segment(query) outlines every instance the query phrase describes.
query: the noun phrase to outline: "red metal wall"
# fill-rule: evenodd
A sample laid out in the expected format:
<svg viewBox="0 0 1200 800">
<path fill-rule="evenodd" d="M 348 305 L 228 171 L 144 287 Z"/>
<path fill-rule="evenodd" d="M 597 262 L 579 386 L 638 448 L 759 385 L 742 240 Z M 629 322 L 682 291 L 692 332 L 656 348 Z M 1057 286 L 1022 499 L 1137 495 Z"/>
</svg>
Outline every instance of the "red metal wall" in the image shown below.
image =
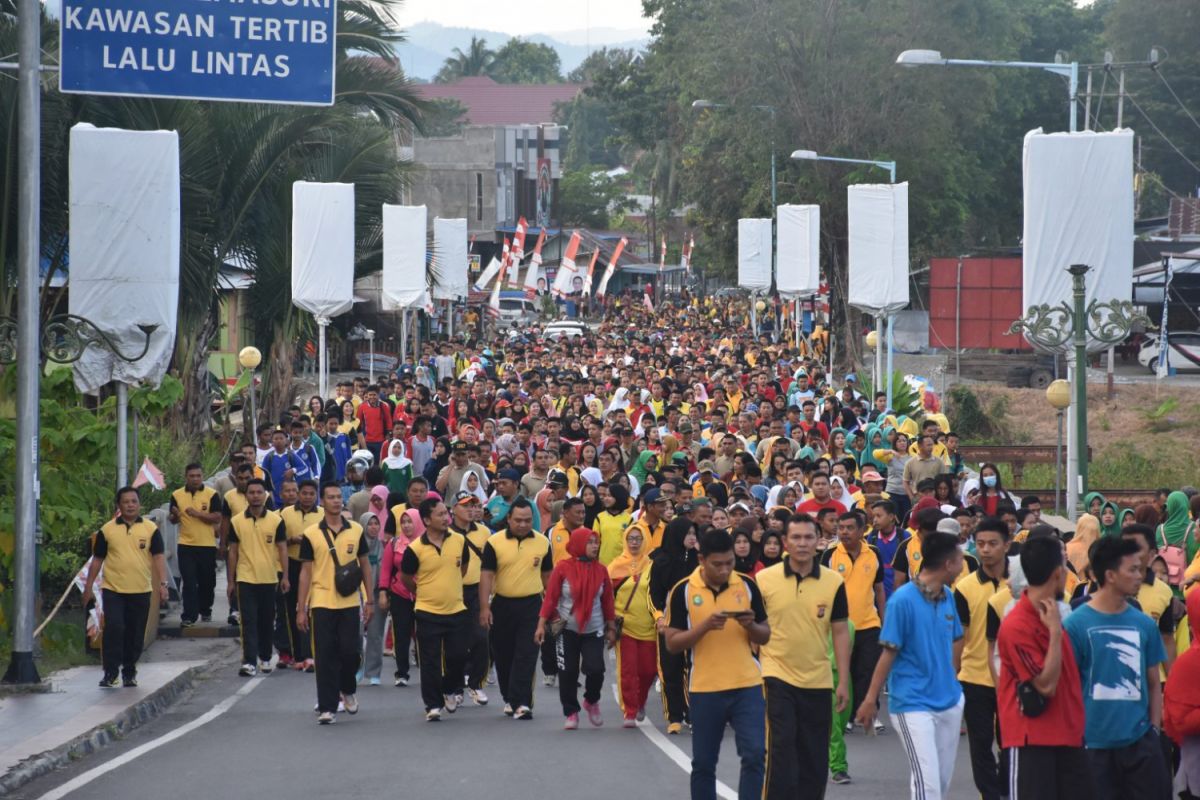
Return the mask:
<svg viewBox="0 0 1200 800">
<path fill-rule="evenodd" d="M 1000 349 L 1030 349 L 1021 336 L 1005 334 L 1012 322 L 1022 316 L 1022 262 L 1020 258 L 966 258 L 962 260 L 962 283 L 960 296 L 956 291 L 956 279 L 959 260 L 955 258 L 936 258 L 930 260 L 930 346 L 942 348 Z M 959 329 L 961 333 L 961 345 L 956 339 L 956 299 L 960 299 Z"/>
</svg>

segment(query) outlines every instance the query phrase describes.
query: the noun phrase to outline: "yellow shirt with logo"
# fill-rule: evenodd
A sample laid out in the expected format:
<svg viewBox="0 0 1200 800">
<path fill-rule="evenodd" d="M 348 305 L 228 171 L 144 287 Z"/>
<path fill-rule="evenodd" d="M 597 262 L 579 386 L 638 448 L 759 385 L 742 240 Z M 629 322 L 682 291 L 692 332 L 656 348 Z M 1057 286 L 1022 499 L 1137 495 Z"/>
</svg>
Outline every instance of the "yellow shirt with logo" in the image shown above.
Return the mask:
<svg viewBox="0 0 1200 800">
<path fill-rule="evenodd" d="M 153 556 L 164 553 L 164 546 L 161 534 L 153 522 L 140 516 L 132 523 L 127 523 L 119 517 L 106 523 L 97 534 L 93 549 L 93 556 L 104 561 L 101 588 L 123 594 L 143 594 L 152 591 L 152 566 Z"/>
<path fill-rule="evenodd" d="M 279 572 L 286 572 L 286 563 L 281 563 L 279 550 L 280 544 L 286 541 L 287 528 L 280 514 L 274 511 L 266 511 L 259 517 L 255 517 L 249 509 L 244 513 L 234 516 L 231 520 L 229 542 L 238 544 L 238 555 L 235 582 L 254 584 L 275 584 L 279 579 Z"/>
<path fill-rule="evenodd" d="M 416 586 L 416 596 L 415 611 L 439 615 L 451 615 L 466 611 L 463 595 L 464 560 L 470 558 L 464 535 L 448 530 L 441 546 L 434 545 L 430 540 L 427 533 L 410 543 L 402 558 L 401 572 L 414 578 Z"/>
<path fill-rule="evenodd" d="M 832 623 L 846 620 L 849 615 L 846 589 L 842 578 L 833 570 L 822 566 L 814 559 L 812 569 L 803 575 L 793 572 L 789 558 L 760 572 L 755 577 L 771 627 L 771 638 L 760 650 L 763 676 L 779 679 L 795 687 L 809 689 L 833 689 L 832 669 L 827 649 Z"/>
<path fill-rule="evenodd" d="M 640 529 L 643 535 L 643 552 L 652 553 L 661 546 L 666 527 L 666 523 L 662 520 L 652 529 L 643 515 L 629 527 Z M 622 535 L 622 547 L 628 532 L 628 528 Z"/>
<path fill-rule="evenodd" d="M 207 523 L 186 513 L 187 508 L 202 512 L 216 512 L 220 510 L 220 499 L 215 489 L 207 486 L 203 486 L 195 492 L 189 491 L 185 486 L 174 491 L 171 496 L 170 506 L 179 510 L 179 523 L 178 544 L 189 546 L 216 547 L 217 539 L 217 523 Z"/>
<path fill-rule="evenodd" d="M 318 523 L 323 519 L 324 511 L 318 504 L 310 511 L 304 511 L 298 504 L 284 508 L 280 514 L 286 527 L 286 535 L 287 539 L 302 537 L 305 531 L 310 527 Z M 300 543 L 293 544 L 289 542 L 287 546 L 288 558 L 294 560 L 299 560 Z"/>
<path fill-rule="evenodd" d="M 692 648 L 688 691 L 693 692 L 712 692 L 752 687 L 762 685 L 762 671 L 751 647 L 748 633 L 736 620 L 730 619 L 722 628 L 709 631 Z M 719 610 L 730 614 L 753 610 L 756 622 L 765 622 L 766 616 L 761 595 L 753 580 L 736 572 L 732 573 L 726 585 L 715 591 L 707 586 L 702 577 L 702 567 L 698 567 L 691 575 L 675 585 L 667 596 L 668 626 L 682 630 L 694 629 Z"/>
<path fill-rule="evenodd" d="M 858 631 L 882 627 L 876 604 L 876 588 L 883 583 L 883 570 L 879 551 L 875 546 L 863 542 L 858 557 L 852 559 L 844 545 L 840 543 L 824 552 L 822 563 L 837 574 L 844 581 L 850 619 Z"/>
<path fill-rule="evenodd" d="M 492 590 L 496 597 L 518 599 L 541 595 L 544 588 L 543 576 L 553 568 L 550 540 L 545 536 L 535 531 L 524 537 L 519 538 L 510 534 L 506 529 L 490 536 L 483 550 L 481 569 L 496 573 Z"/>
<path fill-rule="evenodd" d="M 480 580 L 481 562 L 484 549 L 493 532 L 481 523 L 474 523 L 471 529 L 465 533 L 455 528 L 451 528 L 456 532 L 463 534 L 472 556 L 469 560 L 467 566 L 467 571 L 463 579 L 464 587 L 476 587 Z"/>
<path fill-rule="evenodd" d="M 361 594 L 365 591 L 367 597 L 371 597 L 371 587 L 364 586 L 355 595 L 343 596 L 338 593 L 335 586 L 335 565 L 326 536 L 326 531 L 333 543 L 338 563 L 344 565 L 355 559 L 366 557 L 369 549 L 362 527 L 358 523 L 342 517 L 342 527 L 336 533 L 328 527 L 324 519 L 304 531 L 298 560 L 312 562 L 309 601 L 310 608 L 339 609 L 358 608 Z"/>
<path fill-rule="evenodd" d="M 551 546 L 553 564 L 570 557 L 566 549 L 570 539 L 570 530 L 567 529 L 563 521 L 559 520 L 546 534 Z"/>
<path fill-rule="evenodd" d="M 954 598 L 964 633 L 964 640 L 958 677 L 961 682 L 993 687 L 994 683 L 988 664 L 987 632 L 989 602 L 1002 590 L 1011 600 L 1011 594 L 1004 579 L 992 579 L 981 569 L 957 580 L 954 589 Z"/>
</svg>

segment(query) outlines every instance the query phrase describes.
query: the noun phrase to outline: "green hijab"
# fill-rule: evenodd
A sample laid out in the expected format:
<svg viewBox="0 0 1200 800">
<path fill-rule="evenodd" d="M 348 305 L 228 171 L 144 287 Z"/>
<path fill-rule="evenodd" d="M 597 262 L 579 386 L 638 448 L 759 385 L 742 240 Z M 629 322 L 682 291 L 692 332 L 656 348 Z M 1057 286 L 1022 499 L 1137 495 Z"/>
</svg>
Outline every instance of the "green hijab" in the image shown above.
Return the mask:
<svg viewBox="0 0 1200 800">
<path fill-rule="evenodd" d="M 645 482 L 648 471 L 646 464 L 652 458 L 657 458 L 659 454 L 650 450 L 644 450 L 638 457 L 633 467 L 630 469 L 629 474 L 636 479 L 639 485 Z"/>
<path fill-rule="evenodd" d="M 1091 510 L 1092 501 L 1098 499 L 1102 507 L 1096 511 L 1094 515 L 1098 518 L 1106 501 L 1105 496 L 1099 492 L 1091 492 L 1084 496 L 1083 511 L 1090 514 L 1093 513 Z"/>
<path fill-rule="evenodd" d="M 1106 500 L 1101 507 L 1098 517 L 1101 521 L 1101 537 L 1119 537 L 1121 529 L 1120 512 L 1119 508 L 1115 503 Z M 1111 510 L 1114 516 L 1114 522 L 1110 525 L 1106 525 L 1102 522 L 1105 510 Z"/>
<path fill-rule="evenodd" d="M 866 428 L 866 445 L 859 455 L 858 462 L 861 467 L 873 467 L 878 470 L 882 470 L 887 467 L 881 462 L 874 458 L 873 453 L 874 449 L 888 449 L 888 445 L 882 429 L 877 423 L 871 423 Z M 879 444 L 873 440 L 876 436 L 880 437 Z"/>
<path fill-rule="evenodd" d="M 1189 500 L 1185 492 L 1175 491 L 1169 494 L 1166 504 L 1166 521 L 1161 525 L 1162 534 L 1168 544 L 1183 546 L 1185 542 L 1185 537 L 1190 525 L 1190 517 Z"/>
</svg>

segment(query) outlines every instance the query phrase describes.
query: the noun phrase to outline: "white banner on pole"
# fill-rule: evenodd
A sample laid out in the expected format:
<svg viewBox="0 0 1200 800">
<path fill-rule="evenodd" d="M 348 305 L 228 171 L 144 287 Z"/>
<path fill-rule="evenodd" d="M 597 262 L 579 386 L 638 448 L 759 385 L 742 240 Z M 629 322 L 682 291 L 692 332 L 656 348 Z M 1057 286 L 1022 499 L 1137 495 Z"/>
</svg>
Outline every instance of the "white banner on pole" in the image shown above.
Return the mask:
<svg viewBox="0 0 1200 800">
<path fill-rule="evenodd" d="M 1023 308 L 1044 304 L 1072 303 L 1072 280 L 1066 269 L 1073 264 L 1086 264 L 1092 268 L 1086 276 L 1086 301 L 1131 300 L 1134 232 L 1133 132 L 1127 129 L 1108 132 L 1044 133 L 1039 129 L 1027 133 L 1024 142 Z"/>
<path fill-rule="evenodd" d="M 293 185 L 292 236 L 292 303 L 317 317 L 331 318 L 350 310 L 353 304 L 354 259 L 355 235 L 354 225 L 355 205 L 353 184 L 297 181 Z"/>
<path fill-rule="evenodd" d="M 848 298 L 850 304 L 867 312 L 877 314 L 903 309 L 909 302 L 909 263 L 908 186 L 908 182 L 896 184 L 877 184 L 848 186 L 848 220 L 849 230 L 848 253 Z"/>
<path fill-rule="evenodd" d="M 788 300 L 817 294 L 820 287 L 820 207 L 816 205 L 782 205 L 777 208 L 776 285 L 780 296 Z"/>
<path fill-rule="evenodd" d="M 427 290 L 425 262 L 427 211 L 425 206 L 405 206 L 384 204 L 382 210 L 383 232 L 382 310 L 390 311 L 419 307 Z"/>
<path fill-rule="evenodd" d="M 432 296 L 434 300 L 451 300 L 466 299 L 468 295 L 468 264 L 467 223 L 463 218 L 450 219 L 442 218 L 434 218 L 434 247 L 431 271 L 434 277 Z"/>
<path fill-rule="evenodd" d="M 109 382 L 159 384 L 174 352 L 177 322 L 181 231 L 178 134 L 173 131 L 134 131 L 100 128 L 81 122 L 70 130 L 69 173 L 69 238 L 70 274 L 69 313 L 87 318 L 105 333 L 126 357 L 139 354 L 147 341 L 138 324 L 157 325 L 145 357 L 129 363 L 99 348 L 89 347 L 74 365 L 74 381 L 81 392 L 94 392 Z"/>
<path fill-rule="evenodd" d="M 772 219 L 743 218 L 738 220 L 738 286 L 756 293 L 769 290 L 771 283 Z"/>
</svg>

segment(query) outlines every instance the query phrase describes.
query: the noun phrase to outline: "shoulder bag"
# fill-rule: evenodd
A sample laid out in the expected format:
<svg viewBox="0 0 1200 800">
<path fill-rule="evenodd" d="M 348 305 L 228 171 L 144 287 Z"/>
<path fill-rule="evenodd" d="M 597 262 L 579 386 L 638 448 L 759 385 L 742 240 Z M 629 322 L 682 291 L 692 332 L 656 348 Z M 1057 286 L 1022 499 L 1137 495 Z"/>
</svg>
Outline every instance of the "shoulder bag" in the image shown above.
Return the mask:
<svg viewBox="0 0 1200 800">
<path fill-rule="evenodd" d="M 339 561 L 334 542 L 327 528 L 323 524 L 321 528 L 329 547 L 329 553 L 334 565 L 334 586 L 338 594 L 344 597 L 356 595 L 363 580 L 363 573 L 357 558 L 353 558 L 349 563 L 343 565 Z"/>
</svg>

